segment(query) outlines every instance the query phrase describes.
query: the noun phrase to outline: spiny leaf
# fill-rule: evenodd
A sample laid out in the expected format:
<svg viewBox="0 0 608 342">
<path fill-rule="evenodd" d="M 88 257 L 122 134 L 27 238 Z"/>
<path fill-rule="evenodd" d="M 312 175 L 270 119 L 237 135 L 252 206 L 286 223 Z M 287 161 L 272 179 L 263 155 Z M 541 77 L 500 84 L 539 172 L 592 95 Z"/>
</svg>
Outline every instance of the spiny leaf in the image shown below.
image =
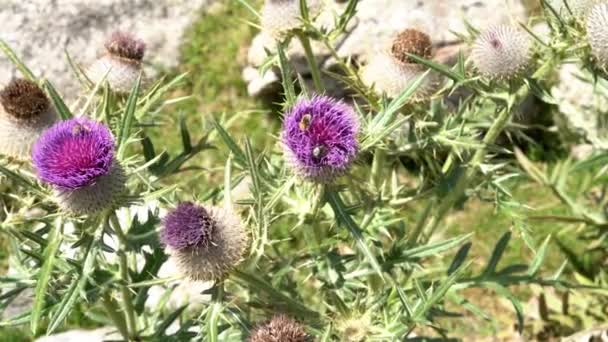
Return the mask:
<svg viewBox="0 0 608 342">
<path fill-rule="evenodd" d="M 38 274 L 37 284 L 34 295 L 34 301 L 32 306 L 31 323 L 31 330 L 33 334 L 37 333 L 45 304 L 46 295 L 46 291 L 51 279 L 51 275 L 55 264 L 56 255 L 62 240 L 61 232 L 63 223 L 58 219 L 55 225 L 54 225 L 49 233 L 48 244 L 44 251 L 44 262 Z"/>
<path fill-rule="evenodd" d="M 326 192 L 327 200 L 331 206 L 335 214 L 337 221 L 346 227 L 353 237 L 359 248 L 380 278 L 384 280 L 382 269 L 379 263 L 374 255 L 367 245 L 361 230 L 353 220 L 345 207 L 340 195 L 336 192 L 329 190 Z"/>
</svg>

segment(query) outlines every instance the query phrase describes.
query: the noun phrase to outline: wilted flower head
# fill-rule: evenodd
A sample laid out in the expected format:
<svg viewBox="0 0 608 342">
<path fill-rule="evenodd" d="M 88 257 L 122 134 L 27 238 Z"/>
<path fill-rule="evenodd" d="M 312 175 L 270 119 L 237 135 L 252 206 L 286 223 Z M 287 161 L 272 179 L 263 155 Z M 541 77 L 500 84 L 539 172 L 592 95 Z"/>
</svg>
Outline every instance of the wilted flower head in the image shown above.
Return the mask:
<svg viewBox="0 0 608 342">
<path fill-rule="evenodd" d="M 587 17 L 586 23 L 588 40 L 592 50 L 593 55 L 602 68 L 605 68 L 608 63 L 608 3 L 603 3 L 593 6 Z"/>
<path fill-rule="evenodd" d="M 286 315 L 276 315 L 268 322 L 257 327 L 252 333 L 248 340 L 250 342 L 305 342 L 310 340 L 310 338 L 301 324 Z"/>
<path fill-rule="evenodd" d="M 42 131 L 56 120 L 57 116 L 55 111 L 51 106 L 46 94 L 40 89 L 36 83 L 25 79 L 15 79 L 8 84 L 5 88 L 0 91 L 0 155 L 4 155 L 21 160 L 28 160 L 31 155 L 31 148 L 33 144 L 37 139 Z"/>
<path fill-rule="evenodd" d="M 145 43 L 141 40 L 134 37 L 128 33 L 117 31 L 112 33 L 104 45 L 107 51 L 111 54 L 115 56 L 124 58 L 135 61 L 142 61 L 145 53 Z"/>
<path fill-rule="evenodd" d="M 129 93 L 142 71 L 142 62 L 145 52 L 145 43 L 128 33 L 122 32 L 113 32 L 104 45 L 107 52 L 92 63 L 86 70 L 86 75 L 92 83 L 96 84 L 105 79 L 113 90 L 119 93 Z"/>
<path fill-rule="evenodd" d="M 394 57 L 404 63 L 416 63 L 406 54 L 414 54 L 428 59 L 432 57 L 432 43 L 430 37 L 426 34 L 420 31 L 413 29 L 406 29 L 398 34 L 394 40 L 391 48 L 391 52 Z"/>
<path fill-rule="evenodd" d="M 266 0 L 261 10 L 261 24 L 263 32 L 277 39 L 281 39 L 292 30 L 298 28 L 301 24 L 301 20 L 302 14 L 300 8 L 300 0 Z M 321 12 L 323 0 L 307 0 L 309 13 L 313 18 Z"/>
<path fill-rule="evenodd" d="M 114 140 L 110 131 L 105 125 L 86 118 L 77 118 L 59 122 L 44 132 L 34 146 L 33 151 L 33 161 L 40 180 L 53 186 L 57 194 L 57 198 L 61 207 L 68 211 L 80 214 L 88 214 L 96 212 L 109 206 L 113 201 L 115 196 L 124 186 L 124 172 L 114 157 Z"/>
<path fill-rule="evenodd" d="M 475 42 L 471 54 L 473 63 L 479 72 L 485 76 L 494 79 L 511 79 L 518 76 L 529 66 L 531 59 L 531 54 L 532 42 L 528 35 L 520 30 L 510 26 L 499 25 L 482 32 Z"/>
<path fill-rule="evenodd" d="M 357 116 L 351 107 L 340 101 L 322 96 L 316 96 L 310 99 L 301 98 L 286 114 L 284 120 L 282 138 L 285 153 L 289 163 L 300 176 L 311 181 L 322 183 L 330 182 L 347 171 L 357 156 L 358 148 L 357 138 L 359 127 Z"/>
<path fill-rule="evenodd" d="M 385 95 L 390 98 L 394 98 L 398 96 L 411 86 L 411 84 L 421 76 L 429 69 L 424 66 L 416 63 L 406 54 L 413 54 L 428 59 L 432 58 L 432 45 L 429 35 L 414 29 L 406 29 L 397 35 L 393 41 L 390 50 L 391 51 L 378 53 L 372 57 L 367 65 L 363 68 L 361 76 L 362 80 L 368 87 L 373 88 L 379 93 Z M 414 102 L 427 100 L 430 96 L 438 90 L 441 84 L 441 80 L 435 72 L 429 72 L 420 85 L 412 95 L 409 101 Z"/>
<path fill-rule="evenodd" d="M 189 202 L 180 204 L 163 219 L 163 228 L 160 234 L 161 241 L 166 247 L 168 253 L 176 264 L 179 271 L 192 280 L 216 280 L 221 279 L 241 261 L 247 248 L 249 239 L 238 215 L 227 209 L 210 206 L 203 206 Z"/>
</svg>

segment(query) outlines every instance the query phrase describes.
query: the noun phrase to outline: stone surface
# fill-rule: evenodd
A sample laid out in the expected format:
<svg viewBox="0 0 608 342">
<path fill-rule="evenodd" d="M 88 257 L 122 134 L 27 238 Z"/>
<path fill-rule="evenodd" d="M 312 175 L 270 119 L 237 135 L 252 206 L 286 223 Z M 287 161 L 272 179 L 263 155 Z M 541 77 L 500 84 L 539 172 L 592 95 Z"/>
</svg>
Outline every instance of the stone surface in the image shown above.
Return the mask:
<svg viewBox="0 0 608 342">
<path fill-rule="evenodd" d="M 349 56 L 360 62 L 364 62 L 373 54 L 388 48 L 393 37 L 400 31 L 407 28 L 416 28 L 430 35 L 436 48 L 444 47 L 448 50 L 442 49 L 440 59 L 449 62 L 459 50 L 452 47 L 459 44 L 459 39 L 451 32 L 466 32 L 465 19 L 478 28 L 482 28 L 499 23 L 515 23 L 519 21 L 525 21 L 526 13 L 524 6 L 519 0 L 490 0 L 486 1 L 470 0 L 416 1 L 392 0 L 361 0 L 358 6 L 358 11 L 352 22 L 352 31 L 346 36 L 339 40 L 338 53 L 342 56 Z M 252 42 L 248 57 L 249 66 L 245 68 L 244 76 L 249 85 L 249 94 L 255 96 L 263 94 L 274 87 L 278 79 L 267 76 L 252 77 L 253 73 L 250 69 L 262 64 L 266 58 L 265 48 L 272 51 L 273 40 L 259 33 Z M 293 41 L 288 52 L 297 71 L 305 76 L 309 76 L 308 71 L 299 42 Z M 333 13 L 339 13 L 345 4 L 332 3 L 318 19 L 318 25 L 328 27 L 333 21 Z M 331 60 L 323 47 L 313 46 L 318 59 L 328 68 L 331 64 Z"/>
<path fill-rule="evenodd" d="M 2 0 L 0 15 L 1 28 L 0 38 L 8 43 L 16 53 L 36 75 L 44 76 L 52 81 L 60 92 L 69 99 L 77 98 L 80 88 L 68 65 L 64 53 L 66 49 L 76 62 L 88 64 L 102 51 L 103 41 L 108 34 L 118 29 L 132 32 L 143 39 L 147 45 L 145 61 L 148 65 L 174 66 L 178 63 L 180 39 L 184 31 L 198 16 L 202 7 L 208 4 L 213 0 L 8 0 Z M 0 86 L 19 74 L 12 64 L 4 55 L 0 53 Z"/>
<path fill-rule="evenodd" d="M 113 340 L 117 341 L 123 338 L 112 328 L 106 327 L 93 330 L 72 330 L 65 332 L 53 335 L 43 337 L 36 340 L 36 342 L 100 342 Z"/>
<path fill-rule="evenodd" d="M 591 144 L 595 149 L 608 149 L 608 125 L 603 118 L 608 107 L 608 102 L 605 96 L 605 89 L 608 89 L 608 81 L 598 77 L 598 85 L 594 87 L 592 75 L 575 64 L 564 64 L 559 71 L 559 80 L 557 84 L 551 91 L 558 104 L 558 114 L 560 119 L 564 122 L 563 126 L 565 132 L 572 138 L 577 138 L 585 141 Z"/>
</svg>

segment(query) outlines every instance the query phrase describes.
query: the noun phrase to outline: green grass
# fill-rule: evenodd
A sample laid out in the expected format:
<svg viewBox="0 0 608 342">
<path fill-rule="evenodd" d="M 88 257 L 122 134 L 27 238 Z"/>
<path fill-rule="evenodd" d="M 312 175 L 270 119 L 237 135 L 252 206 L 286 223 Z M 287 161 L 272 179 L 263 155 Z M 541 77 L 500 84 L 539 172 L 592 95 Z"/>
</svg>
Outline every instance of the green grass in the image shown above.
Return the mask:
<svg viewBox="0 0 608 342">
<path fill-rule="evenodd" d="M 249 96 L 241 74 L 246 62 L 247 48 L 256 31 L 246 20 L 254 20 L 253 14 L 236 1 L 218 2 L 202 15 L 185 36 L 180 66 L 173 74 L 188 73 L 186 82 L 180 89 L 173 93 L 171 97 L 191 95 L 191 99 L 165 109 L 163 119 L 165 125 L 159 129 L 153 129 L 148 132 L 155 141 L 163 141 L 162 145 L 173 155 L 180 152 L 181 143 L 177 131 L 177 119 L 181 114 L 185 117 L 194 140 L 199 138 L 203 132 L 211 127 L 211 120 L 223 118 L 231 124 L 227 128 L 238 141 L 247 138 L 252 140 L 252 145 L 258 147 L 271 146 L 275 139 L 267 132 L 276 132 L 280 122 L 271 109 L 275 106 L 268 100 L 261 100 Z M 186 176 L 179 174 L 180 180 L 186 180 L 183 188 L 192 189 L 193 193 L 207 191 L 207 184 L 220 182 L 223 175 L 223 168 L 211 168 L 210 165 L 223 165 L 229 152 L 222 142 L 216 139 L 215 149 L 204 152 L 188 164 L 204 168 L 203 171 L 188 172 Z M 203 175 L 204 171 L 203 181 L 198 177 Z M 174 178 L 167 181 L 174 182 Z"/>
</svg>

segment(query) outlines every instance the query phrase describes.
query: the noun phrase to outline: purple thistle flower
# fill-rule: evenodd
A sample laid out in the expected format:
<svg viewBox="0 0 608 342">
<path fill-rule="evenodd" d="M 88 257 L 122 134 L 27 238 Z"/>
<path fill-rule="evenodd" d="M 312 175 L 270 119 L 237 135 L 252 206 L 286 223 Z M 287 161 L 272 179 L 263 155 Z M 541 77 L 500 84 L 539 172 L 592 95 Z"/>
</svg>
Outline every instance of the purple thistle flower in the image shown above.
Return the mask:
<svg viewBox="0 0 608 342">
<path fill-rule="evenodd" d="M 178 270 L 189 279 L 197 281 L 202 280 L 215 280 L 224 278 L 233 268 L 241 262 L 249 243 L 249 237 L 238 215 L 230 210 L 212 206 L 206 206 L 184 201 L 168 213 L 163 221 L 163 227 L 160 233 L 160 238 L 165 247 L 167 253 L 175 263 Z"/>
<path fill-rule="evenodd" d="M 282 140 L 287 158 L 296 172 L 304 178 L 321 183 L 327 183 L 346 172 L 357 156 L 358 148 L 357 136 L 359 127 L 357 116 L 351 107 L 340 101 L 325 96 L 316 96 L 311 99 L 300 99 L 291 110 L 287 112 L 284 119 Z"/>
<path fill-rule="evenodd" d="M 176 208 L 167 215 L 163 221 L 164 228 L 161 233 L 161 239 L 162 243 L 176 250 L 183 249 L 188 247 L 199 246 L 207 247 L 211 241 L 214 225 L 206 209 L 191 202 L 185 202 L 179 204 Z"/>
<path fill-rule="evenodd" d="M 76 118 L 57 123 L 44 132 L 33 148 L 33 161 L 39 177 L 43 181 L 50 184 L 61 190 L 74 190 L 94 184 L 98 178 L 109 173 L 114 163 L 114 141 L 111 132 L 105 125 L 86 118 Z"/>
</svg>

